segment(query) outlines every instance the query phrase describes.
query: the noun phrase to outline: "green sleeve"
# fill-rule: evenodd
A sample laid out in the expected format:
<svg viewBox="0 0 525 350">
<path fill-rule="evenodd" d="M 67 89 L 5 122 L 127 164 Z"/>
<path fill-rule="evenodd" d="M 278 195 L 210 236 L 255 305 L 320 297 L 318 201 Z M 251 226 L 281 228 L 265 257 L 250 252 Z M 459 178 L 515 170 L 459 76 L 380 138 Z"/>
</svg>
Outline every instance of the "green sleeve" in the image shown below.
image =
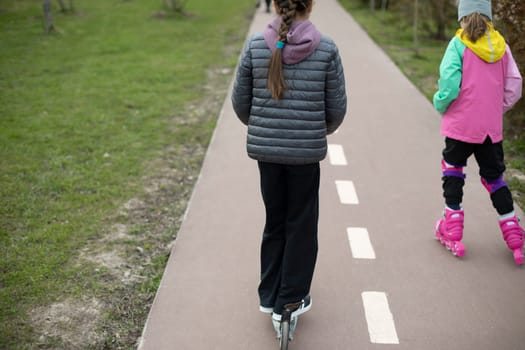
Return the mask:
<svg viewBox="0 0 525 350">
<path fill-rule="evenodd" d="M 434 106 L 441 114 L 445 113 L 449 106 L 459 95 L 462 77 L 462 64 L 463 54 L 466 46 L 456 37 L 455 37 L 450 41 L 440 65 L 440 77 L 438 83 L 439 90 L 434 94 L 433 101 Z"/>
</svg>

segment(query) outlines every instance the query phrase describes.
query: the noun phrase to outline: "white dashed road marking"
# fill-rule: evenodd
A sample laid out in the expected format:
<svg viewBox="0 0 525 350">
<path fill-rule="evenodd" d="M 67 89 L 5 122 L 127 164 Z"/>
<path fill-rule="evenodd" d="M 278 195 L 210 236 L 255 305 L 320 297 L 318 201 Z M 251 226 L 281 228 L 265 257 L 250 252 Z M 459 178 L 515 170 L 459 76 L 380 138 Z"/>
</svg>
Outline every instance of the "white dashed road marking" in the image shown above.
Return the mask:
<svg viewBox="0 0 525 350">
<path fill-rule="evenodd" d="M 350 246 L 352 252 L 352 256 L 356 259 L 375 259 L 376 257 L 373 247 L 370 240 L 368 232 L 366 228 L 350 227 L 346 229 Z"/>
<path fill-rule="evenodd" d="M 347 181 L 337 180 L 336 183 L 337 190 L 340 200 L 342 204 L 357 204 L 359 203 L 358 199 L 353 182 L 351 181 Z"/>
<path fill-rule="evenodd" d="M 397 334 L 394 321 L 393 316 L 390 310 L 386 294 L 382 292 L 363 292 L 362 295 L 363 303 L 371 342 L 379 344 L 399 344 L 399 340 Z"/>
<path fill-rule="evenodd" d="M 342 145 L 334 144 L 329 144 L 328 147 L 328 151 L 330 162 L 332 165 L 339 166 L 343 166 L 347 165 L 347 162 Z"/>
<path fill-rule="evenodd" d="M 389 306 L 387 296 L 384 292 L 367 291 L 362 293 L 362 298 L 369 335 L 371 343 L 382 344 L 399 344 L 399 340 L 395 326 L 394 319 Z M 352 255 L 354 259 L 376 259 L 375 252 L 371 243 L 369 234 L 367 228 L 355 227 L 347 227 L 347 235 Z M 359 202 L 353 181 L 339 180 L 335 181 L 339 199 L 342 204 L 359 204 Z M 344 153 L 343 146 L 336 144 L 328 144 L 328 153 L 331 165 L 338 166 L 344 166 L 348 164 Z"/>
</svg>

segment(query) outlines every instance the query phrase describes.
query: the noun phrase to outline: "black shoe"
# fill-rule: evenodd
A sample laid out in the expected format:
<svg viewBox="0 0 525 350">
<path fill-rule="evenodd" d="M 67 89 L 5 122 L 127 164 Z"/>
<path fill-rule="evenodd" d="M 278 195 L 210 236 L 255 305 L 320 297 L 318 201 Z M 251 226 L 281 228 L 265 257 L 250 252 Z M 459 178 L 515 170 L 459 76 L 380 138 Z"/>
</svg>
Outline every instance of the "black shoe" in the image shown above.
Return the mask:
<svg viewBox="0 0 525 350">
<path fill-rule="evenodd" d="M 291 312 L 291 318 L 294 318 L 310 310 L 312 305 L 312 299 L 310 295 L 308 295 L 302 300 L 302 304 L 295 310 Z M 275 313 L 272 314 L 272 319 L 279 322 L 281 321 L 282 315 Z M 284 306 L 286 308 L 288 304 Z"/>
</svg>

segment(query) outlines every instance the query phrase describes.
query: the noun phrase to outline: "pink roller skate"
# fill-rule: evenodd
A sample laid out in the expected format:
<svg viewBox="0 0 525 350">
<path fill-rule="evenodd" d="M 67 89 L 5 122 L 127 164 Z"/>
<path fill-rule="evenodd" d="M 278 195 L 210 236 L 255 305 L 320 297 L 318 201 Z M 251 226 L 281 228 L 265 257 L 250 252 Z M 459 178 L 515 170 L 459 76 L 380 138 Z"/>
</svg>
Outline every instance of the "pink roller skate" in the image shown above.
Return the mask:
<svg viewBox="0 0 525 350">
<path fill-rule="evenodd" d="M 525 231 L 519 226 L 518 219 L 515 215 L 514 217 L 500 221 L 500 227 L 502 231 L 503 237 L 506 242 L 509 249 L 513 251 L 514 259 L 516 264 L 521 265 L 524 263 L 524 253 L 523 248 Z"/>
<path fill-rule="evenodd" d="M 437 240 L 456 256 L 461 257 L 465 255 L 465 248 L 461 241 L 463 235 L 464 219 L 464 214 L 463 210 L 454 210 L 447 208 L 445 210 L 444 217 L 437 221 L 435 227 L 435 239 Z"/>
</svg>

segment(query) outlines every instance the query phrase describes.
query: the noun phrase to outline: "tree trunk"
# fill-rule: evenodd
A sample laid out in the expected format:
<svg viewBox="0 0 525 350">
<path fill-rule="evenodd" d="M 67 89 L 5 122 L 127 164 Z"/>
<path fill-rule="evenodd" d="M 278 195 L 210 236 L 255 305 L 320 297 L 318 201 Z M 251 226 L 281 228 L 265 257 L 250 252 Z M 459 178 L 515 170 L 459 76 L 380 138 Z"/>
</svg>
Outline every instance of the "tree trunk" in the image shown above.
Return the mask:
<svg viewBox="0 0 525 350">
<path fill-rule="evenodd" d="M 67 7 L 64 0 L 58 0 L 59 6 L 60 6 L 61 12 L 74 12 L 74 9 L 73 0 L 69 0 L 69 10 Z"/>
<path fill-rule="evenodd" d="M 418 31 L 419 9 L 418 11 L 419 5 L 418 0 L 414 0 L 414 14 L 413 33 L 413 37 L 414 49 L 417 55 L 419 50 L 418 43 Z"/>
<path fill-rule="evenodd" d="M 163 3 L 164 3 L 164 7 L 168 10 L 179 13 L 184 13 L 184 9 L 185 1 L 181 0 L 164 0 Z"/>
<path fill-rule="evenodd" d="M 44 18 L 46 35 L 47 34 L 48 34 L 52 31 L 54 31 L 54 28 L 52 20 L 51 9 L 51 0 L 44 0 L 43 3 Z"/>
<path fill-rule="evenodd" d="M 177 9 L 177 0 L 164 0 L 164 7 L 169 10 L 176 11 Z"/>
<path fill-rule="evenodd" d="M 172 0 L 173 7 L 175 11 L 180 12 L 182 13 L 185 5 L 185 1 L 183 0 Z"/>
<path fill-rule="evenodd" d="M 436 39 L 442 40 L 446 40 L 446 35 L 445 31 L 446 27 L 446 8 L 447 4 L 446 1 L 441 1 L 438 3 L 437 20 L 437 24 Z"/>
<path fill-rule="evenodd" d="M 375 10 L 375 0 L 370 0 L 370 10 L 373 11 Z"/>
<path fill-rule="evenodd" d="M 66 5 L 65 5 L 63 0 L 58 0 L 59 5 L 61 10 L 61 12 L 66 12 L 67 10 L 67 9 Z"/>
</svg>

